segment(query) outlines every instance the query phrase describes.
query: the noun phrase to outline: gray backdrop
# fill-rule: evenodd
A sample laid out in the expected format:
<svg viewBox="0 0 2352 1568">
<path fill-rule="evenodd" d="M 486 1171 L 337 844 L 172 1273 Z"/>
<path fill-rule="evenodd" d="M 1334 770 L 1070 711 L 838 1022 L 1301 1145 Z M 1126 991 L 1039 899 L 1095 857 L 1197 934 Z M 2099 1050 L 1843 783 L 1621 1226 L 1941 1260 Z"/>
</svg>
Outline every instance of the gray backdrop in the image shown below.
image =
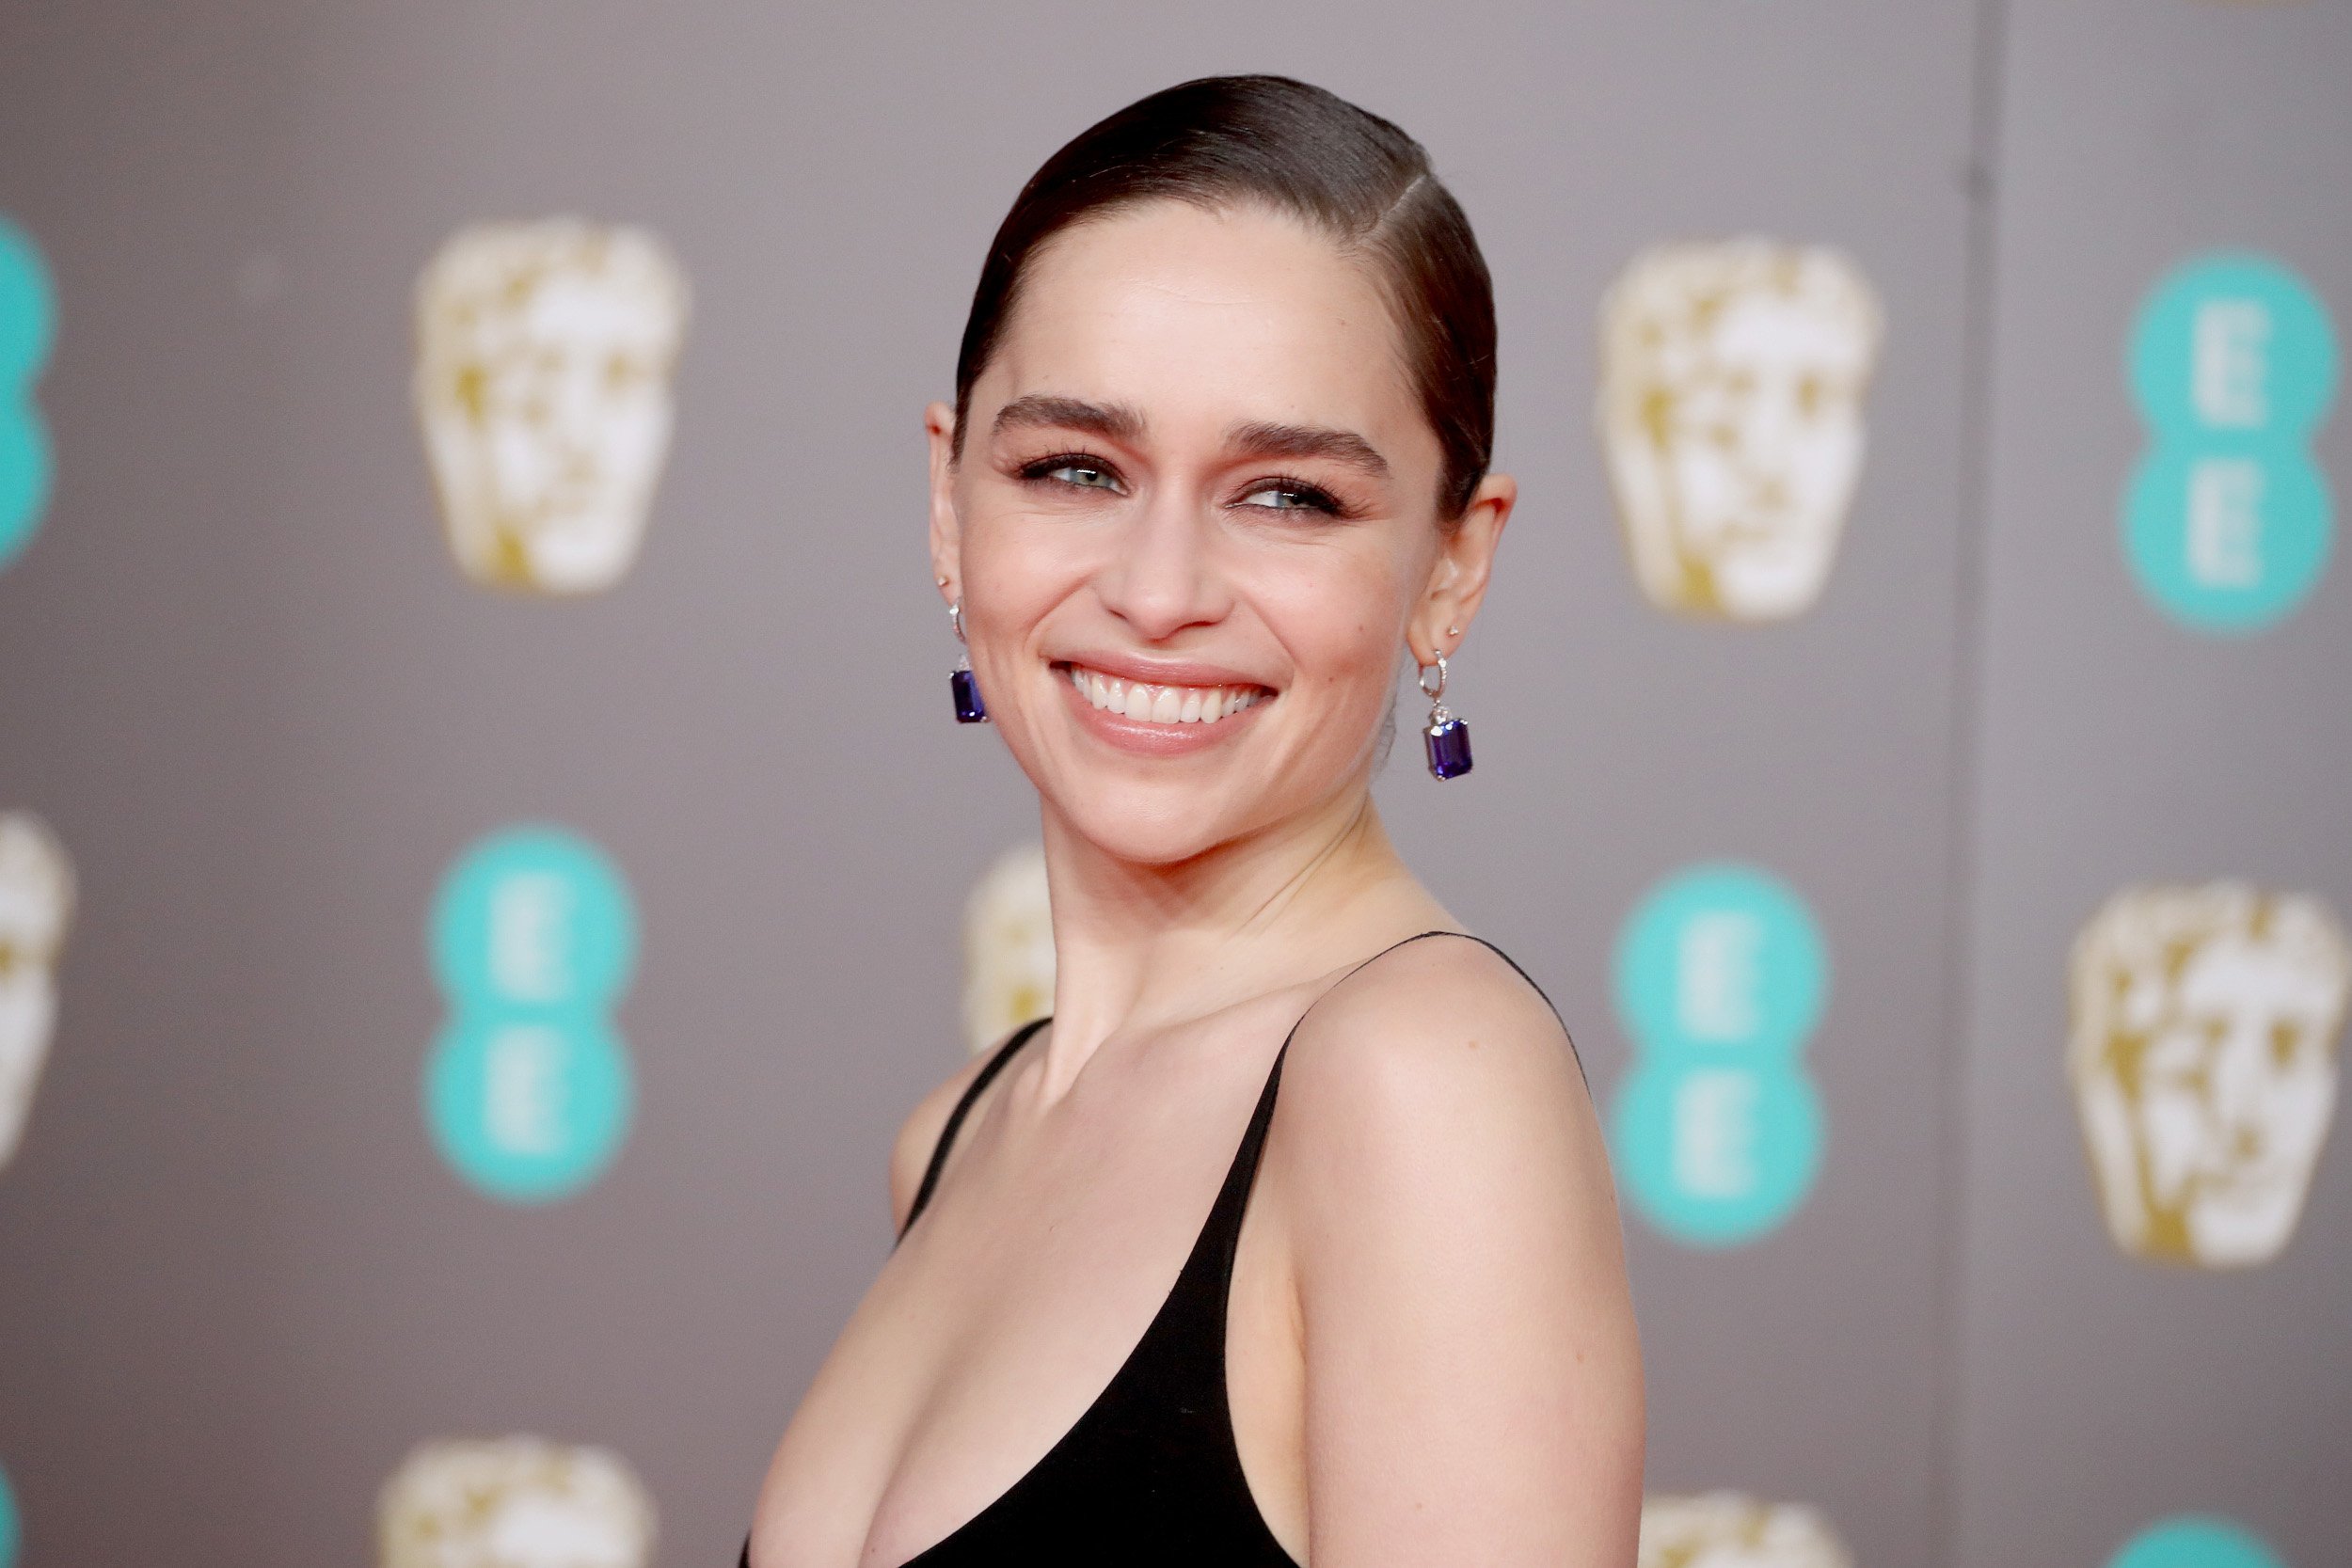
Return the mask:
<svg viewBox="0 0 2352 1568">
<path fill-rule="evenodd" d="M 1804 891 L 1833 949 L 1835 994 L 1806 1057 L 1831 1119 L 1820 1186 L 1786 1228 L 1745 1249 L 1691 1252 L 1627 1218 L 1651 1387 L 1651 1488 L 1733 1487 L 1822 1507 L 1864 1564 L 2092 1565 L 2159 1514 L 2224 1510 L 2311 1568 L 2352 1544 L 2352 1156 L 2331 1148 L 2295 1246 L 2267 1270 L 2205 1277 L 2126 1260 L 2103 1236 L 2061 1072 L 2066 942 L 2122 882 L 2243 873 L 2352 903 L 2344 571 L 2272 635 L 2226 644 L 2181 631 L 2137 598 L 2114 543 L 2115 496 L 2139 442 L 2120 360 L 2140 293 L 2185 253 L 2248 245 L 2289 259 L 2340 311 L 2352 297 L 2352 17 L 2343 6 L 2152 0 L 1621 0 L 1580 5 L 757 6 L 736 0 L 421 0 L 383 7 L 11 0 L 0 11 L 0 207 L 38 238 L 58 280 L 62 334 L 40 395 L 59 449 L 59 488 L 40 537 L 0 578 L 0 804 L 40 811 L 72 851 L 83 886 L 55 1050 L 24 1150 L 0 1178 L 0 1458 L 24 1509 L 27 1563 L 367 1561 L 375 1487 L 418 1439 L 531 1430 L 626 1453 L 660 1505 L 663 1564 L 731 1562 L 773 1439 L 888 1244 L 884 1157 L 898 1118 L 958 1060 L 956 941 L 963 890 L 999 848 L 1034 833 L 1034 797 L 991 736 L 952 725 L 939 686 L 952 651 L 924 561 L 920 405 L 942 392 L 984 243 L 1023 178 L 1071 133 L 1144 91 L 1210 71 L 1279 70 L 1330 86 L 1422 138 L 1472 216 L 1497 277 L 1503 341 L 1501 457 L 1526 497 L 1454 689 L 1479 737 L 1479 772 L 1440 789 L 1401 744 L 1380 798 L 1406 852 L 1458 914 L 1518 956 L 1560 1004 L 1604 1100 L 1628 1054 L 1610 1004 L 1610 942 L 1645 887 L 1692 859 L 1756 860 Z M 1632 584 L 1591 436 L 1597 297 L 1644 245 L 1754 232 L 1845 247 L 1877 285 L 1889 323 L 1847 547 L 1818 610 L 1778 627 L 1706 627 L 1658 613 Z M 619 591 L 578 603 L 518 602 L 469 587 L 448 560 L 407 400 L 410 285 L 441 238 L 465 222 L 571 212 L 647 224 L 672 242 L 695 287 L 675 443 L 644 559 Z M 631 878 L 646 935 L 624 1021 L 641 1111 L 619 1164 L 582 1196 L 539 1209 L 488 1202 L 439 1164 L 417 1112 L 419 1064 L 444 1010 L 422 960 L 423 913 L 451 856 L 515 819 L 557 820 L 604 845 Z M 2345 473 L 2341 413 L 2318 451 Z"/>
</svg>

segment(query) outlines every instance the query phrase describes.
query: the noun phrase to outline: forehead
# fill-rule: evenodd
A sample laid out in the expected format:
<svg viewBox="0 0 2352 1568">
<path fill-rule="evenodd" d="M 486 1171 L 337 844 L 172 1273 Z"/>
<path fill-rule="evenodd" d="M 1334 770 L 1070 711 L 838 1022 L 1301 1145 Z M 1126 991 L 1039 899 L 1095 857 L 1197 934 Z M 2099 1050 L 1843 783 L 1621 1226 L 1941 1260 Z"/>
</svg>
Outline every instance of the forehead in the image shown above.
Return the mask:
<svg viewBox="0 0 2352 1568">
<path fill-rule="evenodd" d="M 1137 407 L 1155 430 L 1201 422 L 1220 427 L 1249 420 L 1309 422 L 1361 430 L 1379 445 L 1408 443 L 1421 420 L 1384 293 L 1370 267 L 1299 220 L 1256 207 L 1211 211 L 1174 201 L 1155 201 L 1080 223 L 1057 234 L 1034 255 L 982 385 L 991 404 L 1040 389 Z"/>
</svg>

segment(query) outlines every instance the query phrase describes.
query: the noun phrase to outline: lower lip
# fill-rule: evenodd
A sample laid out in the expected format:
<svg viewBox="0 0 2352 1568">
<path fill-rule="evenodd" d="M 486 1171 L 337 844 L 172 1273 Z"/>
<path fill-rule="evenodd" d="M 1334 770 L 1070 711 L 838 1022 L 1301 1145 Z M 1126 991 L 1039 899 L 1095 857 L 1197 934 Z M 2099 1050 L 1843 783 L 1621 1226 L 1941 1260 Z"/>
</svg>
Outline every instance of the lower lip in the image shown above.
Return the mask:
<svg viewBox="0 0 2352 1568">
<path fill-rule="evenodd" d="M 1140 755 L 1168 756 L 1190 753 L 1219 743 L 1236 734 L 1272 701 L 1263 694 L 1247 707 L 1213 722 L 1162 723 L 1136 720 L 1094 706 L 1088 696 L 1080 692 L 1066 671 L 1057 668 L 1050 672 L 1076 710 L 1081 724 L 1093 735 L 1114 747 Z"/>
</svg>

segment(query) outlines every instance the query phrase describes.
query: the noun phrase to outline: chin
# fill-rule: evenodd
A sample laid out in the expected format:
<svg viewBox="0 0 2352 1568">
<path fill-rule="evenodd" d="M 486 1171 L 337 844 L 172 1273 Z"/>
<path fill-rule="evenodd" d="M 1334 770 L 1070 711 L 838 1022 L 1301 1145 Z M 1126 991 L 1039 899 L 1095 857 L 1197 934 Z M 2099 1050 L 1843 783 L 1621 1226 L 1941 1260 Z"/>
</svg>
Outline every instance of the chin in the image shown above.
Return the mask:
<svg viewBox="0 0 2352 1568">
<path fill-rule="evenodd" d="M 1239 835 L 1226 824 L 1225 813 L 1208 809 L 1198 800 L 1179 802 L 1134 800 L 1134 791 L 1091 792 L 1084 805 L 1073 810 L 1065 803 L 1063 814 L 1071 828 L 1104 853 L 1129 863 L 1170 867 L 1195 859 Z"/>
</svg>

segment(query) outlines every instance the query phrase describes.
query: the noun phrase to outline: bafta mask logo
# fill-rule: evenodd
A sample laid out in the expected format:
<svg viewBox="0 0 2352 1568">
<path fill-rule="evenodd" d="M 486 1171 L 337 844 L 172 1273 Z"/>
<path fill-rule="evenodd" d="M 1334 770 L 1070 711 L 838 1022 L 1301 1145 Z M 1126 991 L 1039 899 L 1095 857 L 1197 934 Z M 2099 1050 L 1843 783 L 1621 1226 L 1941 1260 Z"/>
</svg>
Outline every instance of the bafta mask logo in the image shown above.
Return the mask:
<svg viewBox="0 0 2352 1568">
<path fill-rule="evenodd" d="M 466 575 L 484 585 L 557 594 L 609 589 L 628 571 L 638 552 L 673 427 L 672 376 L 688 314 L 688 288 L 678 268 L 660 241 L 643 230 L 554 221 L 480 225 L 454 234 L 425 268 L 417 289 L 418 361 L 413 391 L 451 546 Z"/>
<path fill-rule="evenodd" d="M 2116 1244 L 2134 1256 L 2214 1269 L 2255 1266 L 2274 1259 L 2291 1239 L 2333 1117 L 2341 1035 L 2352 985 L 2352 947 L 2334 915 L 2316 898 L 2220 882 L 2201 886 L 2135 888 L 2117 894 L 2085 926 L 2073 947 L 2069 1069 L 2105 1219 Z"/>
<path fill-rule="evenodd" d="M 1727 1490 L 1692 1497 L 1654 1497 L 1645 1499 L 1636 1568 L 1853 1568 L 1851 1556 L 1819 1512 L 1802 1506 L 1771 1504 Z"/>
<path fill-rule="evenodd" d="M 37 817 L 23 812 L 0 812 L 0 1167 L 5 1167 L 19 1147 L 49 1046 L 56 1014 L 56 969 L 72 910 L 74 884 L 70 863 L 58 841 Z"/>
<path fill-rule="evenodd" d="M 1031 845 L 1007 851 L 981 876 L 967 899 L 964 923 L 963 1021 L 968 1050 L 976 1053 L 985 1051 L 1015 1028 L 1051 1011 L 1055 978 L 1055 956 L 1042 847 Z"/>
<path fill-rule="evenodd" d="M 1767 622 L 1798 615 L 1814 604 L 1827 580 L 1864 457 L 1864 399 L 1882 337 L 1882 312 L 1869 284 L 1851 262 L 1834 250 L 1748 240 L 1659 246 L 1637 256 L 1609 290 L 1601 310 L 1599 427 L 1617 505 L 1638 582 L 1662 610 L 1739 622 Z"/>
<path fill-rule="evenodd" d="M 448 1440 L 420 1445 L 385 1484 L 377 1500 L 381 1568 L 648 1568 L 655 1530 L 655 1512 L 642 1484 L 619 1457 L 602 1449 L 564 1447 L 524 1435 L 494 1440 Z"/>
</svg>

